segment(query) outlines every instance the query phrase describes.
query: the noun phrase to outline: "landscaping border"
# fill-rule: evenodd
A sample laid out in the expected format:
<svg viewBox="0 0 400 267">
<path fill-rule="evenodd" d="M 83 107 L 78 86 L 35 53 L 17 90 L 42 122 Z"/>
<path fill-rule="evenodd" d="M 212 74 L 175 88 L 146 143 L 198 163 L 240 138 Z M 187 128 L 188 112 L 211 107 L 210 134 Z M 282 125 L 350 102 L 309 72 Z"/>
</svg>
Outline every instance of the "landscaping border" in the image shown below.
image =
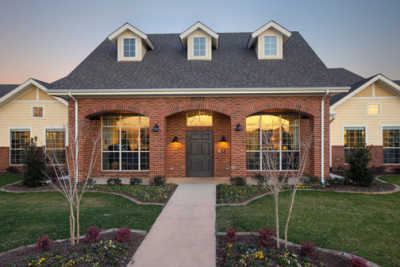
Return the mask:
<svg viewBox="0 0 400 267">
<path fill-rule="evenodd" d="M 37 246 L 37 244 L 32 244 L 28 245 L 24 245 L 7 251 L 1 252 L 0 253 L 0 257 L 1 257 L 9 253 L 11 253 L 15 252 L 29 248 L 32 248 Z M 101 234 L 105 234 L 118 231 L 119 228 L 111 228 L 100 232 Z M 131 232 L 134 233 L 146 235 L 147 233 L 148 232 L 144 230 L 130 229 Z M 69 240 L 69 238 L 67 238 L 65 239 L 51 240 L 51 242 L 57 243 L 61 243 Z M 81 237 L 80 235 L 80 239 L 84 239 L 86 235 L 82 235 Z"/>
<path fill-rule="evenodd" d="M 330 253 L 330 254 L 343 257 L 351 261 L 352 258 L 355 257 L 364 260 L 369 267 L 379 267 L 381 266 L 377 264 L 366 259 L 353 254 L 341 251 L 330 249 L 315 247 L 315 249 L 326 253 Z M 259 236 L 259 232 L 236 232 L 236 235 L 241 236 L 246 236 L 250 235 L 255 236 Z M 299 249 L 301 248 L 301 245 L 288 241 L 288 245 L 293 246 Z M 216 235 L 219 236 L 225 236 L 228 235 L 224 232 L 217 232 Z M 279 238 L 279 242 L 282 243 L 285 241 L 283 239 Z M 272 239 L 276 240 L 276 239 L 273 235 Z"/>
<path fill-rule="evenodd" d="M 340 193 L 358 194 L 373 195 L 382 195 L 393 194 L 399 192 L 400 192 L 400 186 L 395 184 L 390 183 L 379 178 L 380 176 L 379 177 L 375 177 L 376 180 L 383 183 L 389 184 L 394 186 L 394 189 L 392 190 L 380 192 L 376 191 L 377 192 L 371 192 L 349 191 L 345 191 L 341 190 L 329 191 L 321 189 L 302 189 L 300 188 L 296 190 L 300 191 L 315 191 L 319 192 Z M 249 199 L 243 202 L 235 203 L 218 203 L 217 202 L 216 207 L 230 206 L 246 206 L 252 202 L 261 198 L 267 195 L 271 195 L 273 193 L 271 192 L 267 192 Z M 282 191 L 280 192 L 284 192 L 286 191 Z"/>
<path fill-rule="evenodd" d="M 92 192 L 97 193 L 95 192 L 109 194 L 120 196 L 129 200 L 139 205 L 148 205 L 165 206 L 166 203 L 152 202 L 143 202 L 127 195 L 125 194 L 114 192 L 108 191 L 92 190 L 88 190 L 85 192 Z M 59 192 L 56 190 L 51 190 L 33 191 L 27 191 L 15 190 L 17 191 L 5 189 L 4 187 L 8 185 L 12 185 L 20 183 L 22 181 L 16 181 L 18 182 L 11 183 L 0 187 L 0 191 L 6 192 L 9 193 L 33 193 L 52 192 Z"/>
</svg>

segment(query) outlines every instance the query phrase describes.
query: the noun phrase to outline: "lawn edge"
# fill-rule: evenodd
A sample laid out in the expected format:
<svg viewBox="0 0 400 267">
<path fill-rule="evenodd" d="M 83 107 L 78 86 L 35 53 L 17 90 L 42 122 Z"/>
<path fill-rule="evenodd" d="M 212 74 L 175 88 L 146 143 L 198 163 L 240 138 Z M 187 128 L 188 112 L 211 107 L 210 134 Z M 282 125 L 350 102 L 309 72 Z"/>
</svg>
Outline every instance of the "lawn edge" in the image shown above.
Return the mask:
<svg viewBox="0 0 400 267">
<path fill-rule="evenodd" d="M 328 253 L 338 256 L 344 257 L 349 260 L 350 260 L 354 257 L 364 260 L 365 260 L 367 265 L 371 267 L 379 267 L 381 266 L 377 264 L 362 257 L 346 252 L 330 249 L 318 247 L 315 247 L 317 250 Z M 251 235 L 255 236 L 259 236 L 259 232 L 236 232 L 236 235 L 241 236 Z M 293 242 L 288 241 L 288 245 L 293 246 L 297 248 L 301 248 L 301 245 L 298 244 Z M 216 232 L 216 236 L 227 236 L 226 232 Z M 283 239 L 279 238 L 279 242 L 282 243 L 285 241 Z M 275 240 L 276 240 L 276 236 L 271 237 Z"/>
<path fill-rule="evenodd" d="M 25 245 L 15 248 L 11 249 L 6 251 L 0 252 L 0 257 L 1 257 L 9 253 L 11 253 L 15 252 L 29 248 L 35 247 L 38 245 L 36 244 L 31 244 L 29 245 Z M 131 232 L 134 233 L 146 235 L 147 234 L 147 230 L 130 229 Z M 105 234 L 118 231 L 119 228 L 111 228 L 100 232 L 101 234 Z M 69 240 L 69 238 L 67 238 L 65 239 L 51 240 L 51 242 L 56 243 L 61 243 Z M 82 235 L 78 238 L 80 239 L 84 239 L 86 235 Z"/>
</svg>

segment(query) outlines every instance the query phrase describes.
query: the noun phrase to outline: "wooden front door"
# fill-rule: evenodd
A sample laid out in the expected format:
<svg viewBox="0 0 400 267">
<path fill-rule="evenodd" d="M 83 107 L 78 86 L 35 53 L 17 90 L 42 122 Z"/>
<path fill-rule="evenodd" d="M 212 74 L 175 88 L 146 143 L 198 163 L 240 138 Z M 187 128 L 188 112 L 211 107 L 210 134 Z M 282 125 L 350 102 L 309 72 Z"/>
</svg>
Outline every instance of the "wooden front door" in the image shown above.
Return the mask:
<svg viewBox="0 0 400 267">
<path fill-rule="evenodd" d="M 188 131 L 186 141 L 186 175 L 189 177 L 213 177 L 213 135 L 212 131 Z"/>
</svg>

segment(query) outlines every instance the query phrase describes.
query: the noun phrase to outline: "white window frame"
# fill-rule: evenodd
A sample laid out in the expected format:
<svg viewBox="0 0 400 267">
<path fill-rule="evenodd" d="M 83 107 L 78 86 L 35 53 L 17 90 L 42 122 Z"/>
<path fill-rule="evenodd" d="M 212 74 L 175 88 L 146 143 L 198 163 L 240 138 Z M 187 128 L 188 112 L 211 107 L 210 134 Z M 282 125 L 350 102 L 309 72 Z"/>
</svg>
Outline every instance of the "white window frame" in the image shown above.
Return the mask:
<svg viewBox="0 0 400 267">
<path fill-rule="evenodd" d="M 192 38 L 193 44 L 192 43 L 193 47 L 193 57 L 199 58 L 203 58 L 207 57 L 207 38 L 203 36 L 195 36 Z M 195 40 L 197 39 L 203 39 L 204 41 L 205 48 L 204 51 L 204 55 L 195 55 Z M 199 51 L 201 51 L 200 49 Z"/>
<path fill-rule="evenodd" d="M 246 171 L 254 172 L 267 171 L 283 171 L 281 172 L 290 171 L 297 171 L 297 169 L 282 169 L 282 153 L 285 152 L 298 152 L 300 157 L 301 157 L 301 149 L 300 145 L 301 141 L 301 134 L 300 129 L 301 131 L 301 125 L 300 127 L 301 121 L 299 116 L 298 123 L 298 138 L 299 146 L 298 150 L 283 150 L 282 147 L 282 115 L 274 115 L 280 118 L 279 137 L 280 138 L 279 145 L 280 149 L 278 150 L 263 150 L 262 147 L 262 132 L 260 129 L 259 140 L 259 145 L 260 149 L 258 150 L 247 150 L 247 147 L 246 150 Z M 263 169 L 263 161 L 262 157 L 264 152 L 279 152 L 279 169 L 275 170 L 269 170 Z M 260 153 L 259 166 L 261 167 L 257 170 L 253 170 L 247 169 L 247 152 Z M 273 114 L 262 114 L 258 115 L 255 116 L 270 115 L 272 115 Z M 259 126 L 260 128 L 261 119 L 259 121 Z M 247 135 L 246 137 L 246 147 L 247 145 Z M 247 128 L 247 123 L 246 126 Z"/>
<path fill-rule="evenodd" d="M 264 35 L 263 38 L 263 46 L 262 48 L 263 52 L 263 56 L 266 57 L 277 57 L 278 55 L 278 37 L 275 35 Z M 276 44 L 276 48 L 275 46 L 276 53 L 274 54 L 266 54 L 265 46 L 266 44 L 266 38 L 270 38 L 271 37 L 275 38 Z"/>
<path fill-rule="evenodd" d="M 367 111 L 366 109 L 367 116 L 380 116 L 382 112 L 381 107 L 382 109 L 382 107 L 381 103 L 367 103 Z M 372 105 L 378 105 L 379 109 L 379 110 L 378 114 L 369 114 L 369 106 Z"/>
<path fill-rule="evenodd" d="M 383 150 L 385 149 L 384 143 L 384 139 L 383 139 L 384 137 L 383 132 L 384 128 L 393 127 L 400 127 L 400 124 L 387 124 L 389 125 L 383 124 L 385 125 L 381 125 L 381 132 L 380 130 L 381 136 L 382 146 Z M 385 163 L 384 160 L 384 155 L 383 157 L 383 164 L 386 165 L 400 165 L 400 163 Z M 396 149 L 400 149 L 400 148 L 394 147 L 387 147 L 385 148 L 393 149 L 393 148 Z"/>
<path fill-rule="evenodd" d="M 137 38 L 133 37 L 125 37 L 127 38 L 123 38 L 122 44 L 123 48 L 122 46 L 123 54 L 123 58 L 131 59 L 136 58 L 137 58 Z M 134 40 L 134 56 L 125 56 L 125 40 Z"/>
<path fill-rule="evenodd" d="M 30 135 L 30 140 L 32 137 L 32 127 L 9 127 L 8 129 L 8 133 L 9 157 L 9 166 L 24 166 L 24 164 L 13 164 L 11 161 L 12 141 L 11 132 L 14 131 L 23 131 L 21 130 L 29 131 Z"/>
<path fill-rule="evenodd" d="M 44 119 L 45 115 L 45 109 L 43 105 L 32 105 L 31 112 L 32 118 L 35 119 Z M 40 117 L 34 116 L 34 108 L 42 108 L 42 116 Z"/>
<path fill-rule="evenodd" d="M 67 132 L 65 127 L 45 127 L 44 130 L 44 144 L 45 152 L 47 152 L 47 131 L 50 130 L 56 130 L 60 131 L 60 130 L 64 131 L 64 147 L 63 149 L 66 153 L 67 137 Z M 66 162 L 63 164 L 48 164 L 51 165 L 61 165 L 61 166 L 66 164 Z M 60 149 L 54 149 L 57 150 L 62 150 Z"/>
<path fill-rule="evenodd" d="M 345 151 L 346 149 L 345 144 L 344 139 L 345 141 L 345 132 L 346 128 L 364 128 L 365 134 L 365 138 L 364 142 L 367 147 L 368 143 L 368 129 L 367 125 L 344 125 L 342 131 L 342 144 Z M 345 152 L 344 153 L 344 164 L 347 165 L 349 164 L 347 162 L 346 164 Z"/>
<path fill-rule="evenodd" d="M 142 151 L 141 148 L 141 139 L 140 127 L 138 129 L 138 141 L 139 139 L 138 146 L 138 151 L 133 151 L 138 153 L 138 169 L 136 170 L 122 170 L 122 166 L 121 162 L 122 156 L 122 147 L 120 143 L 118 151 L 103 151 L 103 121 L 103 117 L 101 117 L 101 147 L 100 151 L 101 155 L 101 171 L 104 172 L 149 172 L 150 170 L 150 139 L 149 142 L 149 150 L 147 151 Z M 115 153 L 118 152 L 119 154 L 119 169 L 113 170 L 104 170 L 103 165 L 103 152 Z M 149 163 L 149 169 L 145 170 L 141 170 L 141 153 L 144 152 L 148 153 Z M 119 139 L 121 136 L 121 127 L 118 127 L 119 133 Z M 149 124 L 149 139 L 150 137 L 150 133 L 151 129 Z M 142 116 L 145 117 L 147 116 Z M 108 127 L 111 128 L 113 127 Z"/>
</svg>

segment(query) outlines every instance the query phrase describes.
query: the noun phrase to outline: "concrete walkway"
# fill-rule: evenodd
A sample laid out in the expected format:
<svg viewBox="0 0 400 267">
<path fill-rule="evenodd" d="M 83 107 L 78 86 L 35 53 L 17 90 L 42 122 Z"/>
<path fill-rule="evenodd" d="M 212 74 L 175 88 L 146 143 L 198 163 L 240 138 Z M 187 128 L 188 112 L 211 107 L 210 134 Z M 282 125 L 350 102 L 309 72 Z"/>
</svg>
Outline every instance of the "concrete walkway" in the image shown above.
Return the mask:
<svg viewBox="0 0 400 267">
<path fill-rule="evenodd" d="M 157 267 L 161 266 L 166 267 L 214 267 L 216 258 L 215 217 L 216 189 L 215 184 L 180 184 L 177 189 L 157 219 L 143 242 L 134 255 L 132 263 L 127 266 L 132 267 Z"/>
</svg>

